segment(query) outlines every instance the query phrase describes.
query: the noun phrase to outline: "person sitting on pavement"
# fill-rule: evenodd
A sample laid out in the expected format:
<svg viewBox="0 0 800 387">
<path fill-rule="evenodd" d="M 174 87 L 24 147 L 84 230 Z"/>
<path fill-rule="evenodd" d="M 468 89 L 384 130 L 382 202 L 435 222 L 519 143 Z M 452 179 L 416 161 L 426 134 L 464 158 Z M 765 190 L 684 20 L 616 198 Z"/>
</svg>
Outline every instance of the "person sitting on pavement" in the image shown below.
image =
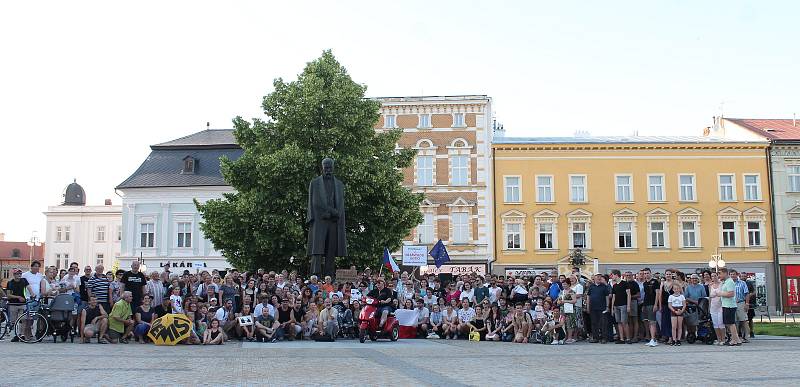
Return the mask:
<svg viewBox="0 0 800 387">
<path fill-rule="evenodd" d="M 229 340 L 232 338 L 236 337 L 236 330 L 237 322 L 235 314 L 233 308 L 233 299 L 227 299 L 225 303 L 224 307 L 218 309 L 215 314 L 215 318 L 220 322 L 222 331 L 225 333 L 225 340 Z"/>
<path fill-rule="evenodd" d="M 135 322 L 132 317 L 131 303 L 133 299 L 133 294 L 129 291 L 124 291 L 121 296 L 121 299 L 115 303 L 109 316 L 109 334 L 112 340 L 112 342 L 117 343 L 117 342 L 127 344 L 130 337 L 131 337 Z"/>
<path fill-rule="evenodd" d="M 102 305 L 99 304 L 95 296 L 92 294 L 89 298 L 89 302 L 87 307 L 81 311 L 80 324 L 81 343 L 89 343 L 91 338 L 96 334 L 98 334 L 98 343 L 104 344 L 108 344 L 106 333 L 108 326 L 108 316 Z"/>
<path fill-rule="evenodd" d="M 320 311 L 318 321 L 318 329 L 323 335 L 331 339 L 335 339 L 339 329 L 338 320 L 338 313 L 337 309 L 332 307 L 332 303 L 330 299 L 324 299 L 324 307 L 322 311 Z"/>
</svg>

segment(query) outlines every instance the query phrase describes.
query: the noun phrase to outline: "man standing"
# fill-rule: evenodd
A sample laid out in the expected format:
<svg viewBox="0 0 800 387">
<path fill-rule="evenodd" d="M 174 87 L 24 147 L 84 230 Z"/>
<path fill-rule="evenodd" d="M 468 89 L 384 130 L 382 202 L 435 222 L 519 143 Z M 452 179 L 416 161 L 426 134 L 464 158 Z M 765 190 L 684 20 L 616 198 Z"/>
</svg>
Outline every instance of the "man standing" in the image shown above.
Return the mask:
<svg viewBox="0 0 800 387">
<path fill-rule="evenodd" d="M 489 289 L 485 285 L 483 278 L 479 278 L 476 282 L 476 286 L 474 289 L 474 296 L 476 304 L 481 304 L 483 300 L 489 296 Z"/>
<path fill-rule="evenodd" d="M 13 268 L 13 278 L 7 282 L 6 289 L 7 290 L 6 295 L 8 298 L 9 321 L 7 326 L 11 329 L 11 325 L 15 322 L 20 314 L 24 313 L 25 309 L 26 299 L 25 295 L 28 284 L 27 280 L 22 277 L 22 271 L 17 268 Z M 14 342 L 19 342 L 19 337 L 14 336 L 11 341 Z"/>
<path fill-rule="evenodd" d="M 649 328 L 650 340 L 646 345 L 650 347 L 657 347 L 656 335 L 657 327 L 656 312 L 660 307 L 660 285 L 659 281 L 653 278 L 650 268 L 644 268 L 642 272 L 644 279 L 643 288 L 644 294 L 642 312 L 642 320 Z"/>
<path fill-rule="evenodd" d="M 92 276 L 92 271 L 91 266 L 84 266 L 84 274 L 80 278 L 80 284 L 79 288 L 81 301 L 83 305 L 87 305 L 89 300 L 88 283 Z"/>
<path fill-rule="evenodd" d="M 308 255 L 312 257 L 311 262 L 311 273 L 318 275 L 335 276 L 335 257 L 342 257 L 347 256 L 345 228 L 345 209 L 344 184 L 333 175 L 334 161 L 326 157 L 322 162 L 322 176 L 312 179 L 309 185 L 308 204 L 306 222 L 309 228 L 308 239 Z M 322 271 L 322 262 L 324 258 L 324 271 Z"/>
<path fill-rule="evenodd" d="M 124 273 L 121 282 L 122 284 L 121 291 L 129 291 L 132 295 L 132 302 L 131 306 L 134 310 L 140 306 L 142 297 L 145 291 L 147 280 L 144 274 L 139 271 L 140 264 L 137 260 L 131 263 L 131 270 Z"/>
<path fill-rule="evenodd" d="M 597 273 L 594 277 L 594 281 L 588 288 L 586 301 L 590 314 L 593 337 L 590 342 L 595 343 L 599 341 L 604 345 L 607 341 L 607 324 L 606 313 L 608 310 L 608 306 L 607 302 L 609 294 L 608 287 L 602 283 L 602 275 Z"/>
<path fill-rule="evenodd" d="M 730 274 L 735 284 L 735 294 L 737 309 L 736 316 L 737 328 L 741 325 L 742 337 L 744 338 L 743 342 L 748 343 L 750 339 L 748 339 L 750 332 L 747 313 L 749 308 L 749 303 L 746 302 L 748 298 L 747 296 L 749 292 L 746 281 L 744 281 L 736 270 L 730 270 Z"/>
<path fill-rule="evenodd" d="M 628 329 L 627 331 L 629 339 L 629 344 L 639 341 L 639 307 L 640 289 L 639 285 L 636 281 L 632 272 L 626 270 L 625 275 L 625 282 L 630 290 L 631 298 L 630 311 L 628 314 Z"/>
<path fill-rule="evenodd" d="M 700 277 L 696 274 L 692 274 L 690 277 L 688 286 L 686 288 L 684 296 L 686 300 L 687 306 L 686 312 L 684 314 L 684 321 L 688 333 L 696 336 L 698 323 L 699 323 L 698 308 L 698 303 L 701 298 L 707 297 L 705 287 L 700 282 Z"/>
<path fill-rule="evenodd" d="M 614 318 L 617 323 L 618 337 L 616 344 L 632 344 L 627 322 L 631 307 L 631 301 L 632 297 L 630 288 L 627 282 L 622 280 L 621 272 L 615 268 L 611 273 L 612 283 L 612 301 Z"/>
<path fill-rule="evenodd" d="M 730 346 L 739 346 L 742 342 L 738 334 L 738 331 L 736 325 L 736 314 L 737 310 L 736 297 L 736 285 L 733 279 L 729 277 L 728 270 L 727 268 L 719 268 L 718 275 L 722 282 L 719 293 L 721 300 L 723 311 L 723 321 L 730 334 L 730 340 L 724 344 Z"/>
<path fill-rule="evenodd" d="M 97 265 L 93 276 L 87 281 L 85 285 L 89 298 L 93 296 L 97 299 L 97 303 L 101 305 L 106 311 L 110 311 L 111 309 L 110 301 L 112 292 L 110 284 L 105 274 L 103 265 Z"/>
<path fill-rule="evenodd" d="M 129 336 L 131 336 L 134 326 L 135 321 L 131 318 L 132 314 L 131 306 L 132 296 L 131 291 L 124 291 L 122 294 L 121 299 L 115 303 L 109 315 L 109 323 L 108 321 L 109 334 L 114 342 L 118 342 L 127 344 Z"/>
</svg>

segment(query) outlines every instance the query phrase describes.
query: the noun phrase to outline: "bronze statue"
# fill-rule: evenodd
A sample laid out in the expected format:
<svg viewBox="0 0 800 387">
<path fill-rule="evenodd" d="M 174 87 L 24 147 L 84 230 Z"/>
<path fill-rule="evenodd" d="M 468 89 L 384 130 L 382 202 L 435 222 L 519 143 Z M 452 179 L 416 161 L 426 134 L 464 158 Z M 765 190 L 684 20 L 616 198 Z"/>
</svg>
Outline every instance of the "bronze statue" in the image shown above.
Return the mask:
<svg viewBox="0 0 800 387">
<path fill-rule="evenodd" d="M 311 273 L 318 276 L 323 275 L 335 276 L 335 258 L 347 256 L 345 228 L 344 184 L 333 175 L 334 165 L 334 160 L 326 157 L 322 162 L 322 175 L 312 179 L 309 185 L 308 205 L 306 222 L 309 227 L 307 251 L 311 259 Z M 324 271 L 321 266 L 324 258 Z"/>
</svg>

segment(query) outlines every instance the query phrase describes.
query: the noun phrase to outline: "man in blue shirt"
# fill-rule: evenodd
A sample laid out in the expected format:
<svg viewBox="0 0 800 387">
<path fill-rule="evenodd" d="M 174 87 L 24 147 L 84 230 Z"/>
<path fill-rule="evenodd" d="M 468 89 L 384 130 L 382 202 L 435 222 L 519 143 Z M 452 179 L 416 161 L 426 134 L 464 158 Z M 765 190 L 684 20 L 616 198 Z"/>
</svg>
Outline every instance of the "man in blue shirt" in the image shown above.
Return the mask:
<svg viewBox="0 0 800 387">
<path fill-rule="evenodd" d="M 608 332 L 607 318 L 608 308 L 608 300 L 610 292 L 607 285 L 603 284 L 601 274 L 594 275 L 594 281 L 589 287 L 587 291 L 588 298 L 586 300 L 590 315 L 593 338 L 589 341 L 595 343 L 599 341 L 604 344 L 607 342 Z"/>
<path fill-rule="evenodd" d="M 743 342 L 748 343 L 749 339 L 750 330 L 748 322 L 747 312 L 749 308 L 749 305 L 746 301 L 749 290 L 745 281 L 741 279 L 739 273 L 735 270 L 730 270 L 730 274 L 735 284 L 735 299 L 737 307 L 736 316 L 736 322 L 740 327 L 739 332 L 742 332 Z"/>
<path fill-rule="evenodd" d="M 689 279 L 684 295 L 687 303 L 687 308 L 684 316 L 684 320 L 686 324 L 687 330 L 690 334 L 696 334 L 698 322 L 699 322 L 697 305 L 700 299 L 707 296 L 705 288 L 700 282 L 699 274 L 692 274 Z"/>
</svg>

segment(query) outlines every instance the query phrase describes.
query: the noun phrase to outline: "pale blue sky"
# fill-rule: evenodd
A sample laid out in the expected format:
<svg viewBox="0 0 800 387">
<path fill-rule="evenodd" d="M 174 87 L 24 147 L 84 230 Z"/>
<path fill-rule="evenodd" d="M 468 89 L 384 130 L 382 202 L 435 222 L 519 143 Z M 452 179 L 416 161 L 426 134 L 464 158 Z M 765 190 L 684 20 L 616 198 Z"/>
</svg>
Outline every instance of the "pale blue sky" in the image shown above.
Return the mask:
<svg viewBox="0 0 800 387">
<path fill-rule="evenodd" d="M 40 1 L 0 3 L 0 133 L 2 172 L 6 185 L 0 193 L 0 230 L 10 239 L 27 239 L 32 229 L 44 234 L 44 209 L 59 202 L 62 189 L 75 177 L 86 189 L 90 204 L 101 204 L 105 197 L 120 203 L 112 188 L 133 172 L 149 153 L 148 146 L 203 129 L 208 120 L 217 128 L 229 127 L 234 115 L 252 117 L 260 114 L 259 103 L 276 76 L 292 79 L 308 62 L 330 47 L 356 80 L 369 86 L 369 96 L 487 94 L 494 98 L 495 114 L 512 136 L 569 135 L 584 129 L 596 135 L 633 133 L 699 135 L 723 106 L 726 117 L 788 117 L 799 111 L 800 3 L 793 1 L 562 1 L 276 2 L 142 1 L 133 3 Z"/>
</svg>

